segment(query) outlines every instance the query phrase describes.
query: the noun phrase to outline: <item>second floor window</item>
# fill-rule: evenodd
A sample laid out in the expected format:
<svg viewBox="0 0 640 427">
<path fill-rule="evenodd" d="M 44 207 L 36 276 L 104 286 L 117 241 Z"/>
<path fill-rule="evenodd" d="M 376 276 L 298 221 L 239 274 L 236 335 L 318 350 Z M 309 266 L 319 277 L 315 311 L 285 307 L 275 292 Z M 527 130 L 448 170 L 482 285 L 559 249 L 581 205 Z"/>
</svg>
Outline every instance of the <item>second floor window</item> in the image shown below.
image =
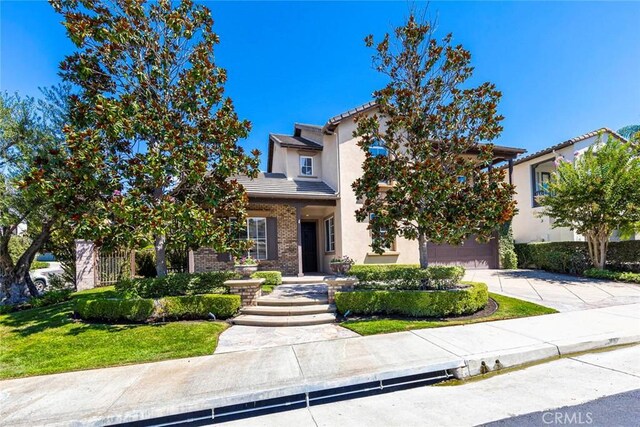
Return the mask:
<svg viewBox="0 0 640 427">
<path fill-rule="evenodd" d="M 303 176 L 313 176 L 313 158 L 308 156 L 300 156 L 300 175 Z"/>
<path fill-rule="evenodd" d="M 388 155 L 388 151 L 384 144 L 384 142 L 380 140 L 375 140 L 369 148 L 369 153 L 373 156 L 386 156 Z"/>
</svg>

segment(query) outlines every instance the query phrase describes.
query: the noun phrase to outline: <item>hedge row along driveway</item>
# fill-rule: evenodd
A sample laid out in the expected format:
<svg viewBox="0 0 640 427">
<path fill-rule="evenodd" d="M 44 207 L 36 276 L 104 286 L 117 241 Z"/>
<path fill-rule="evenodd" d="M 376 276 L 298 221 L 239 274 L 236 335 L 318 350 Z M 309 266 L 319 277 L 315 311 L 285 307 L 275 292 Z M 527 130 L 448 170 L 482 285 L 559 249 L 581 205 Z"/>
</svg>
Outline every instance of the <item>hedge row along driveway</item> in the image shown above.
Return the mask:
<svg viewBox="0 0 640 427">
<path fill-rule="evenodd" d="M 94 290 L 75 293 L 71 301 L 41 308 L 22 311 L 0 316 L 0 378 L 10 378 L 147 362 L 212 354 L 217 346 L 219 334 L 227 328 L 226 322 L 194 321 L 147 325 L 141 324 L 114 325 L 73 321 L 71 316 L 76 302 L 117 297 L 113 288 L 99 288 Z"/>
</svg>

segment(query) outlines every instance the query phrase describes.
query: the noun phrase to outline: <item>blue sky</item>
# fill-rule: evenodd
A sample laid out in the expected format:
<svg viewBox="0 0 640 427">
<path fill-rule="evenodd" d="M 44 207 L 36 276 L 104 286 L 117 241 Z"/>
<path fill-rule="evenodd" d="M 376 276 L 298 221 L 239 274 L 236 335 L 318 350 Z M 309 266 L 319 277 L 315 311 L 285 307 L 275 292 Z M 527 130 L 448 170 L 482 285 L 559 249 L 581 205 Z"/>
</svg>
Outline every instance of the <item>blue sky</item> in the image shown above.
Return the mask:
<svg viewBox="0 0 640 427">
<path fill-rule="evenodd" d="M 495 143 L 525 148 L 532 152 L 603 126 L 615 129 L 640 122 L 640 2 L 614 3 L 578 2 L 556 3 L 518 2 L 432 2 L 428 8 L 438 17 L 440 35 L 453 32 L 455 41 L 472 51 L 476 82 L 493 81 L 504 94 L 499 110 L 505 117 L 503 134 Z M 373 91 L 384 85 L 384 78 L 371 68 L 371 51 L 364 46 L 363 39 L 369 33 L 380 36 L 406 17 L 409 2 L 209 2 L 221 40 L 216 56 L 219 64 L 228 70 L 227 94 L 235 101 L 239 115 L 252 121 L 253 131 L 244 145 L 261 149 L 265 168 L 268 133 L 291 133 L 294 122 L 322 124 L 330 117 L 369 100 Z M 58 83 L 57 69 L 59 61 L 73 49 L 56 14 L 45 1 L 2 1 L 0 5 L 0 89 L 30 95 L 38 95 L 38 87 Z"/>
</svg>

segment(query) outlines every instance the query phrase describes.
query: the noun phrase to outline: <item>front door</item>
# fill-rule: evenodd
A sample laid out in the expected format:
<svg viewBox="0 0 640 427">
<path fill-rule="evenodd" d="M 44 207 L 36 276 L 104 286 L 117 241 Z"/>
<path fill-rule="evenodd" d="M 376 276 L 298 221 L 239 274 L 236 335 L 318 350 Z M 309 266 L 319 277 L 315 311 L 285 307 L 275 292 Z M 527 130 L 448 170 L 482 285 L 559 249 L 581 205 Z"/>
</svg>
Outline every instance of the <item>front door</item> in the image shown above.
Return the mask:
<svg viewBox="0 0 640 427">
<path fill-rule="evenodd" d="M 317 241 L 316 222 L 301 222 L 301 236 L 302 252 L 303 272 L 318 272 L 317 259 Z"/>
</svg>

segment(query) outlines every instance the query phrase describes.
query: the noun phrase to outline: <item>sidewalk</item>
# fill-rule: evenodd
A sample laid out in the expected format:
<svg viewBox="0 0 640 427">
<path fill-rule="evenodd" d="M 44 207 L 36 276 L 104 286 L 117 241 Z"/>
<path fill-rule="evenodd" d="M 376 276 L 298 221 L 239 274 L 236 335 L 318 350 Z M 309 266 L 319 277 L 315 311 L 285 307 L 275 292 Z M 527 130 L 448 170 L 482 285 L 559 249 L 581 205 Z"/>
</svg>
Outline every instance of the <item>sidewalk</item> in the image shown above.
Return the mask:
<svg viewBox="0 0 640 427">
<path fill-rule="evenodd" d="M 447 369 L 452 370 L 459 376 L 476 375 L 483 361 L 489 369 L 494 369 L 498 359 L 501 366 L 508 367 L 565 354 L 621 344 L 640 342 L 640 303 L 619 306 L 463 326 L 421 330 L 374 336 L 349 338 L 213 355 L 203 357 L 2 381 L 0 385 L 0 424 L 5 425 L 100 425 L 126 422 L 165 416 L 283 396 Z"/>
</svg>

